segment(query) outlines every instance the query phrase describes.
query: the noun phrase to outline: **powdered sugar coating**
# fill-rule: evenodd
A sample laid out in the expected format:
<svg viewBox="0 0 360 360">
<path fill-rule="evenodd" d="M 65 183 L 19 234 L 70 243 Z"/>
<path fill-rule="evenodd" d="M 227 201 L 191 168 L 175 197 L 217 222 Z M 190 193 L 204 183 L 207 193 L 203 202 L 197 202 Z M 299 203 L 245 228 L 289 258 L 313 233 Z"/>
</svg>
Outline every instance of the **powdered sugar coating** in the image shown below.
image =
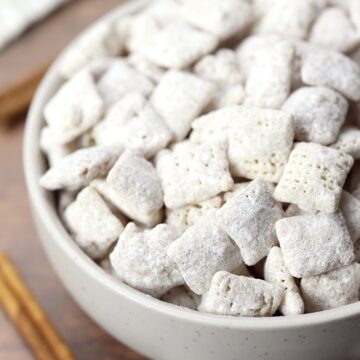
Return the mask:
<svg viewBox="0 0 360 360">
<path fill-rule="evenodd" d="M 91 75 L 96 84 L 100 78 L 110 67 L 111 66 L 118 61 L 118 57 L 100 57 L 102 58 L 97 58 L 88 63 L 83 69 L 84 71 L 88 71 Z"/>
<path fill-rule="evenodd" d="M 84 67 L 94 60 L 117 55 L 122 52 L 123 44 L 123 40 L 116 30 L 116 25 L 112 22 L 102 22 L 92 27 L 77 40 L 65 54 L 59 65 L 61 75 L 66 78 L 73 76 L 76 72 Z"/>
<path fill-rule="evenodd" d="M 293 315 L 298 315 L 304 313 L 304 303 L 300 294 L 299 289 L 290 273 L 289 272 L 285 264 L 281 250 L 279 247 L 275 246 L 269 252 L 264 264 L 264 280 L 277 285 L 284 289 L 284 294 L 280 305 L 279 310 L 284 316 Z"/>
<path fill-rule="evenodd" d="M 329 87 L 340 92 L 349 99 L 355 101 L 360 101 L 360 66 L 355 62 L 353 60 L 338 52 L 329 50 L 318 50 L 308 54 L 303 61 L 301 72 L 302 81 L 306 84 L 312 85 Z"/>
<path fill-rule="evenodd" d="M 98 82 L 98 90 L 108 107 L 129 93 L 136 92 L 146 96 L 152 92 L 154 86 L 151 80 L 136 70 L 123 60 L 119 59 L 113 64 L 109 68 L 101 77 Z"/>
<path fill-rule="evenodd" d="M 155 2 L 151 3 L 144 9 L 144 13 L 154 18 L 160 26 L 164 26 L 177 21 L 180 20 L 179 6 L 176 0 L 160 0 Z"/>
<path fill-rule="evenodd" d="M 151 100 L 154 107 L 160 116 L 162 116 L 167 125 L 174 135 L 177 141 L 179 141 L 186 137 L 190 130 L 192 121 L 196 118 L 209 103 L 216 91 L 216 87 L 213 83 L 193 75 L 186 71 L 168 71 L 162 78 L 160 82 L 153 92 Z"/>
<path fill-rule="evenodd" d="M 259 49 L 254 61 L 248 73 L 245 88 L 246 96 L 244 102 L 245 105 L 263 108 L 271 108 L 276 109 L 280 108 L 290 93 L 292 66 L 295 52 L 294 47 L 288 40 L 280 40 L 273 43 L 272 47 L 266 46 L 262 49 Z"/>
<path fill-rule="evenodd" d="M 189 205 L 182 207 L 174 209 L 166 209 L 166 223 L 178 229 L 183 232 L 189 227 L 197 223 L 201 218 L 208 217 L 215 214 L 216 210 L 222 206 L 223 201 L 221 196 L 216 196 L 212 198 L 201 202 L 197 204 Z"/>
<path fill-rule="evenodd" d="M 230 121 L 229 132 L 229 143 L 228 156 L 232 175 L 253 179 L 260 177 L 271 182 L 278 182 L 280 178 L 292 147 L 294 134 L 293 123 L 291 115 L 279 110 L 251 108 L 242 106 L 237 109 L 237 113 L 238 120 L 234 121 Z"/>
<path fill-rule="evenodd" d="M 305 273 L 303 280 L 317 275 L 306 275 L 321 268 L 325 275 L 347 265 L 353 259 L 360 262 L 360 188 L 358 163 L 344 184 L 354 159 L 360 158 L 357 144 L 359 119 L 356 99 L 360 97 L 360 72 L 359 51 L 349 52 L 360 41 L 360 9 L 359 0 L 223 0 L 158 0 L 125 17 L 111 18 L 91 34 L 91 29 L 59 61 L 59 75 L 69 79 L 63 88 L 74 82 L 73 89 L 56 101 L 62 85 L 55 85 L 51 119 L 43 128 L 39 145 L 54 169 L 79 149 L 113 148 L 117 156 L 102 167 L 99 155 L 89 156 L 84 165 L 64 166 L 51 182 L 60 188 L 53 196 L 59 216 L 71 235 L 87 253 L 111 275 L 146 293 L 166 301 L 196 310 L 201 297 L 190 290 L 181 273 L 200 289 L 205 310 L 216 314 L 240 316 L 268 316 L 276 310 L 287 316 L 305 312 L 297 284 L 301 281 L 293 278 L 286 263 L 289 259 Z M 240 293 L 219 292 L 209 297 L 211 281 L 219 270 L 227 275 L 269 280 L 242 285 Z M 304 216 L 320 217 L 316 221 L 290 227 L 290 233 L 298 230 L 288 245 L 295 254 L 292 259 L 277 238 L 274 224 L 285 216 L 292 219 Z M 121 276 L 114 272 L 109 256 L 124 225 L 129 224 L 128 243 L 116 256 Z M 324 52 L 332 55 L 311 68 L 315 86 L 304 76 L 307 59 Z M 172 260 L 167 253 L 169 245 L 175 245 L 184 235 L 188 241 L 181 242 Z M 294 143 L 294 139 L 306 142 L 294 164 L 289 154 L 303 144 Z M 228 208 L 227 218 L 234 233 L 223 227 L 221 215 Z M 283 293 L 282 300 L 273 293 L 267 286 L 275 286 Z M 254 195 L 251 191 L 254 183 L 265 191 Z M 67 226 L 65 208 L 74 211 Z M 158 241 L 167 232 L 172 241 Z M 121 230 L 115 235 L 116 221 L 120 223 Z M 336 289 L 334 299 L 340 298 L 340 289 Z M 169 230 L 156 231 L 159 224 Z M 155 245 L 147 240 L 153 236 Z M 345 114 L 350 104 L 351 114 Z M 340 51 L 348 52 L 347 58 Z M 139 236 L 141 240 L 130 241 Z"/>
<path fill-rule="evenodd" d="M 229 190 L 223 194 L 223 202 L 225 203 L 229 201 L 231 199 L 236 196 L 246 188 L 251 182 L 252 181 L 244 181 L 246 182 L 235 183 L 233 187 Z"/>
<path fill-rule="evenodd" d="M 199 0 L 195 1 L 189 0 L 181 0 L 181 4 L 180 11 L 184 18 L 186 20 L 194 26 L 214 35 L 222 40 L 228 39 L 234 35 L 240 33 L 248 27 L 254 21 L 254 15 L 252 6 L 245 0 L 223 0 L 220 2 L 217 0 Z"/>
<path fill-rule="evenodd" d="M 209 110 L 214 110 L 229 107 L 233 105 L 237 105 L 242 104 L 245 97 L 245 91 L 243 85 L 239 83 L 240 84 L 219 86 L 216 94 L 211 101 L 209 106 Z"/>
<path fill-rule="evenodd" d="M 102 144 L 106 143 L 118 145 L 122 143 L 121 139 L 123 126 L 124 127 L 129 120 L 134 118 L 145 106 L 146 102 L 146 98 L 140 94 L 135 92 L 130 92 L 112 105 L 106 113 L 102 121 L 95 126 L 92 131 L 92 136 L 97 144 Z"/>
<path fill-rule="evenodd" d="M 285 263 L 288 268 L 291 275 L 298 278 L 317 275 L 337 268 L 349 264 L 354 261 L 354 248 L 344 219 L 341 212 L 330 214 L 304 215 L 283 218 L 276 222 L 276 232 L 284 258 Z"/>
<path fill-rule="evenodd" d="M 230 175 L 228 168 L 228 162 L 226 156 L 226 149 L 221 143 L 213 143 L 197 145 L 188 141 L 184 141 L 175 145 L 171 150 L 164 150 L 159 153 L 156 160 L 156 167 L 161 181 L 164 194 L 164 200 L 166 207 L 173 209 L 191 204 L 195 204 L 213 197 L 221 192 L 229 190 L 233 185 L 233 180 Z"/>
<path fill-rule="evenodd" d="M 218 46 L 218 40 L 212 35 L 192 27 L 186 23 L 181 21 L 169 24 L 156 33 L 147 44 L 144 42 L 141 53 L 151 62 L 163 67 L 173 69 L 183 69 L 189 66 L 203 56 L 213 51 Z"/>
<path fill-rule="evenodd" d="M 208 80 L 213 81 L 219 84 L 226 84 L 231 85 L 241 83 L 243 82 L 243 76 L 240 70 L 239 65 L 237 61 L 236 54 L 233 50 L 229 49 L 220 49 L 214 54 L 208 55 L 202 58 L 199 62 L 195 64 L 194 69 L 194 73 L 200 77 Z"/>
<path fill-rule="evenodd" d="M 200 297 L 193 292 L 191 290 L 184 286 L 179 286 L 170 290 L 164 295 L 162 296 L 161 300 L 175 305 L 178 306 L 194 310 L 196 310 L 199 302 L 200 302 Z"/>
<path fill-rule="evenodd" d="M 274 33 L 291 36 L 302 39 L 306 38 L 310 27 L 317 14 L 318 10 L 314 1 L 276 1 L 262 19 L 257 27 L 257 31 L 263 33 Z"/>
<path fill-rule="evenodd" d="M 265 52 L 270 53 L 273 46 L 277 44 L 282 40 L 281 36 L 274 34 L 253 34 L 241 41 L 236 50 L 236 54 L 240 69 L 242 70 L 244 76 L 247 77 L 252 67 L 257 61 L 259 57 L 264 56 Z"/>
<path fill-rule="evenodd" d="M 58 163 L 62 159 L 68 155 L 76 149 L 76 145 L 74 142 L 65 144 L 58 143 L 55 135 L 53 131 L 47 126 L 41 129 L 39 144 L 42 151 L 46 154 L 50 167 L 51 167 Z"/>
<path fill-rule="evenodd" d="M 301 290 L 305 304 L 306 312 L 314 312 L 334 308 L 355 302 L 359 300 L 360 282 L 360 264 L 356 263 L 351 264 L 337 269 L 318 276 L 303 278 L 301 281 Z"/>
<path fill-rule="evenodd" d="M 218 85 L 218 88 L 216 93 L 208 107 L 209 110 L 224 108 L 233 105 L 242 103 L 245 97 L 245 91 L 242 84 L 243 80 L 243 75 L 240 70 L 236 55 L 234 51 L 230 49 L 220 49 L 215 54 L 204 56 L 194 67 L 194 73 L 203 78 L 212 81 Z"/>
<path fill-rule="evenodd" d="M 129 52 L 142 54 L 144 47 L 161 31 L 161 27 L 158 21 L 151 14 L 143 13 L 123 17 L 119 20 L 116 25 L 117 31 L 121 36 L 124 40 L 124 44 L 126 48 Z"/>
<path fill-rule="evenodd" d="M 75 242 L 93 259 L 100 259 L 105 256 L 112 244 L 116 241 L 123 230 L 123 226 L 119 219 L 113 215 L 99 194 L 92 187 L 86 187 L 77 195 L 76 200 L 67 207 L 64 213 L 64 220 L 71 233 L 73 234 Z"/>
<path fill-rule="evenodd" d="M 93 136 L 97 144 L 102 144 L 115 145 L 123 148 L 139 150 L 149 159 L 169 143 L 173 136 L 162 118 L 158 115 L 150 104 L 146 104 L 146 100 L 142 95 L 135 93 L 130 93 L 112 106 L 109 110 L 104 119 L 93 128 Z"/>
<path fill-rule="evenodd" d="M 273 201 L 271 192 L 265 181 L 261 179 L 257 179 L 252 182 L 236 195 L 227 202 L 217 213 L 217 218 L 220 225 L 239 247 L 243 258 L 246 265 L 254 265 L 259 261 L 266 256 L 276 240 L 275 230 L 274 226 L 276 221 L 283 217 L 283 212 L 281 206 Z"/>
<path fill-rule="evenodd" d="M 150 62 L 144 57 L 141 54 L 137 53 L 132 53 L 127 58 L 130 65 L 137 71 L 147 77 L 155 83 L 158 83 L 161 79 L 164 73 L 165 73 L 165 69 L 162 68 Z"/>
<path fill-rule="evenodd" d="M 289 159 L 279 183 L 275 190 L 274 196 L 279 201 L 293 203 L 297 205 L 303 210 L 311 212 L 318 210 L 328 213 L 331 213 L 337 210 L 341 195 L 342 187 L 349 172 L 353 164 L 353 160 L 351 156 L 333 149 L 314 143 L 296 143 L 291 153 Z"/>
<path fill-rule="evenodd" d="M 360 200 L 347 191 L 343 190 L 342 193 L 340 202 L 339 207 L 344 218 L 350 235 L 353 242 L 360 238 L 360 226 L 359 222 L 360 214 Z M 290 204 L 286 210 L 285 214 L 288 217 L 307 214 L 303 211 L 298 207 L 298 206 L 294 204 Z"/>
<path fill-rule="evenodd" d="M 353 50 L 360 42 L 360 36 L 354 27 L 345 11 L 338 7 L 331 7 L 324 10 L 317 19 L 312 28 L 309 38 L 310 42 L 323 47 L 328 48 L 342 52 L 347 52 Z"/>
<path fill-rule="evenodd" d="M 44 117 L 49 127 L 56 137 L 58 143 L 67 143 L 72 141 L 80 135 L 84 133 L 99 121 L 104 111 L 104 103 L 98 93 L 91 75 L 85 71 L 81 71 L 61 86 L 57 92 L 46 105 L 44 109 Z"/>
<path fill-rule="evenodd" d="M 49 190 L 56 190 L 65 188 L 71 190 L 78 189 L 87 185 L 95 178 L 105 176 L 120 155 L 121 151 L 117 147 L 109 146 L 96 146 L 78 150 L 68 155 L 58 162 L 55 166 L 51 168 L 40 178 L 40 185 Z"/>
<path fill-rule="evenodd" d="M 240 120 L 241 116 L 243 113 L 243 108 L 235 105 L 236 106 L 230 106 L 223 109 L 216 110 L 202 116 L 194 120 L 192 124 L 192 128 L 193 130 L 190 135 L 190 140 L 196 143 L 213 142 L 228 142 L 228 131 L 230 124 L 235 123 Z"/>
<path fill-rule="evenodd" d="M 274 314 L 280 304 L 283 293 L 282 288 L 265 281 L 248 277 L 234 275 L 224 271 L 220 271 L 215 274 L 212 280 L 210 290 L 202 298 L 201 304 L 198 306 L 199 311 L 231 316 L 248 316 L 255 317 L 270 316 Z"/>
<path fill-rule="evenodd" d="M 148 226 L 153 226 L 161 221 L 162 214 L 161 210 L 163 206 L 163 193 L 161 187 L 160 181 L 152 164 L 148 161 L 138 152 L 131 150 L 126 150 L 112 168 L 107 176 L 106 181 L 98 180 L 91 184 L 111 203 L 127 216 L 132 219 Z"/>
<path fill-rule="evenodd" d="M 129 223 L 121 235 L 117 244 L 110 256 L 110 260 L 117 277 L 131 286 L 143 292 L 151 295 L 155 297 L 160 297 L 172 288 L 184 284 L 181 275 L 176 265 L 168 256 L 166 252 L 168 247 L 174 242 L 178 235 L 176 230 L 165 224 L 158 225 L 152 229 L 146 230 L 142 230 L 133 223 Z"/>
<path fill-rule="evenodd" d="M 359 223 L 360 215 L 360 200 L 347 191 L 343 190 L 341 198 L 339 207 L 341 210 L 345 219 L 350 235 L 354 243 L 360 238 L 360 221 Z"/>
<path fill-rule="evenodd" d="M 208 218 L 204 218 L 191 227 L 186 230 L 181 237 L 176 240 L 168 249 L 168 255 L 176 262 L 185 281 L 192 291 L 199 295 L 203 294 L 209 289 L 212 277 L 217 272 L 221 270 L 231 271 L 237 268 L 243 262 L 238 248 L 221 228 L 214 221 L 212 217 Z"/>
<path fill-rule="evenodd" d="M 348 109 L 348 102 L 344 97 L 332 89 L 323 87 L 302 87 L 291 94 L 282 107 L 282 110 L 288 112 L 293 116 L 295 131 L 295 140 L 302 141 L 316 142 L 325 145 L 335 142 L 338 136 L 341 127 L 345 121 L 346 116 Z"/>
<path fill-rule="evenodd" d="M 338 150 L 349 154 L 356 160 L 360 159 L 360 131 L 357 127 L 349 126 L 345 126 L 342 130 L 337 141 L 331 146 Z"/>
</svg>

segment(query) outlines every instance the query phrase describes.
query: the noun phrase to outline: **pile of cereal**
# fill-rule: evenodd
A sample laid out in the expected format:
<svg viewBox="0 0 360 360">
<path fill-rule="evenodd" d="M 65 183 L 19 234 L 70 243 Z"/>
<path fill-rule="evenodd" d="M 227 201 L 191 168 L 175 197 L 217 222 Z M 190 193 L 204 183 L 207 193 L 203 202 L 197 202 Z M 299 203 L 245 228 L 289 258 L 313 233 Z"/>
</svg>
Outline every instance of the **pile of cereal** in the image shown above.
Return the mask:
<svg viewBox="0 0 360 360">
<path fill-rule="evenodd" d="M 159 0 L 134 15 L 97 25 L 84 34 L 67 52 L 59 64 L 64 83 L 43 109 L 46 125 L 42 130 L 40 144 L 48 159 L 49 168 L 39 181 L 46 190 L 57 191 L 59 214 L 74 240 L 85 253 L 116 278 L 142 292 L 176 305 L 204 312 L 233 316 L 251 316 L 294 315 L 328 309 L 359 301 L 360 277 L 360 150 L 360 1 L 310 0 Z"/>
</svg>

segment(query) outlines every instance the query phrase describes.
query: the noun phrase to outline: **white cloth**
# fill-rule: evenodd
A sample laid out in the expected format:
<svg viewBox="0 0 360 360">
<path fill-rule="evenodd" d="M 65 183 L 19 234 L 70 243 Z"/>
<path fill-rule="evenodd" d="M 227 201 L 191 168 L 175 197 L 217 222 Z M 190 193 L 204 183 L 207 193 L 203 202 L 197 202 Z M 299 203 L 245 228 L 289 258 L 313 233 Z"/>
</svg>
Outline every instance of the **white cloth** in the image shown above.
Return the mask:
<svg viewBox="0 0 360 360">
<path fill-rule="evenodd" d="M 58 6 L 70 0 L 0 0 L 0 50 L 6 46 L 11 41 L 17 37 L 27 28 L 32 24 L 54 11 Z"/>
</svg>

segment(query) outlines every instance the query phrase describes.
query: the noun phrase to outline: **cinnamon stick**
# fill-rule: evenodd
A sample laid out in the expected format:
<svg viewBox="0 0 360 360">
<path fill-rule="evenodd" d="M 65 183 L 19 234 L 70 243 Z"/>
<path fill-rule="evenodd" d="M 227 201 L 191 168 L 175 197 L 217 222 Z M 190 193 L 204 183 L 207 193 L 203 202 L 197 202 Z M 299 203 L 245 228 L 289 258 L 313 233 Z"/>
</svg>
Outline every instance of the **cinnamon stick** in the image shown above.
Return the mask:
<svg viewBox="0 0 360 360">
<path fill-rule="evenodd" d="M 74 360 L 75 358 L 60 336 L 54 328 L 47 316 L 44 312 L 31 293 L 22 280 L 20 276 L 8 257 L 2 252 L 0 252 L 0 273 L 4 283 L 13 294 L 13 298 L 15 298 L 31 321 L 39 334 L 53 355 L 53 357 L 48 359 L 67 360 Z"/>
<path fill-rule="evenodd" d="M 57 359 L 48 348 L 43 341 L 36 330 L 34 330 L 34 326 L 28 316 L 24 311 L 21 305 L 6 283 L 2 274 L 0 274 L 0 301 L 9 317 L 13 322 L 18 330 L 27 342 L 37 359 L 42 360 L 57 360 Z"/>
</svg>

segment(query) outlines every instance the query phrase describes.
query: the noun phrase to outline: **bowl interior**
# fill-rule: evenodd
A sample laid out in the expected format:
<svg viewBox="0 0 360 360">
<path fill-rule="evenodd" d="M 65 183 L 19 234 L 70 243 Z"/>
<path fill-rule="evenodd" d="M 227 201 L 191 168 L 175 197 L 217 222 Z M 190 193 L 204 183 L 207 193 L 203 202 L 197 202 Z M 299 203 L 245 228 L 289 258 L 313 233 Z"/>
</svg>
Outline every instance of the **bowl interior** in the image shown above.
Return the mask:
<svg viewBox="0 0 360 360">
<path fill-rule="evenodd" d="M 58 66 L 60 57 L 53 64 L 42 81 L 37 91 L 28 114 L 25 130 L 23 154 L 24 168 L 29 197 L 34 211 L 40 216 L 47 229 L 52 236 L 48 241 L 56 241 L 67 255 L 74 259 L 83 272 L 87 273 L 89 277 L 93 277 L 119 296 L 124 296 L 137 303 L 141 306 L 146 306 L 150 310 L 168 314 L 173 317 L 201 324 L 211 324 L 212 326 L 253 329 L 260 328 L 279 328 L 302 327 L 330 322 L 360 314 L 360 302 L 343 306 L 338 308 L 315 313 L 289 317 L 282 316 L 269 318 L 236 318 L 203 313 L 183 308 L 177 307 L 146 295 L 114 279 L 89 258 L 74 242 L 69 235 L 60 220 L 55 209 L 53 196 L 40 187 L 39 180 L 45 169 L 45 162 L 39 147 L 39 135 L 44 122 L 42 113 L 44 106 L 59 87 L 63 81 L 58 72 Z M 131 14 L 139 10 L 151 1 L 149 0 L 136 0 L 120 6 L 98 21 L 109 21 L 113 18 Z"/>
</svg>

